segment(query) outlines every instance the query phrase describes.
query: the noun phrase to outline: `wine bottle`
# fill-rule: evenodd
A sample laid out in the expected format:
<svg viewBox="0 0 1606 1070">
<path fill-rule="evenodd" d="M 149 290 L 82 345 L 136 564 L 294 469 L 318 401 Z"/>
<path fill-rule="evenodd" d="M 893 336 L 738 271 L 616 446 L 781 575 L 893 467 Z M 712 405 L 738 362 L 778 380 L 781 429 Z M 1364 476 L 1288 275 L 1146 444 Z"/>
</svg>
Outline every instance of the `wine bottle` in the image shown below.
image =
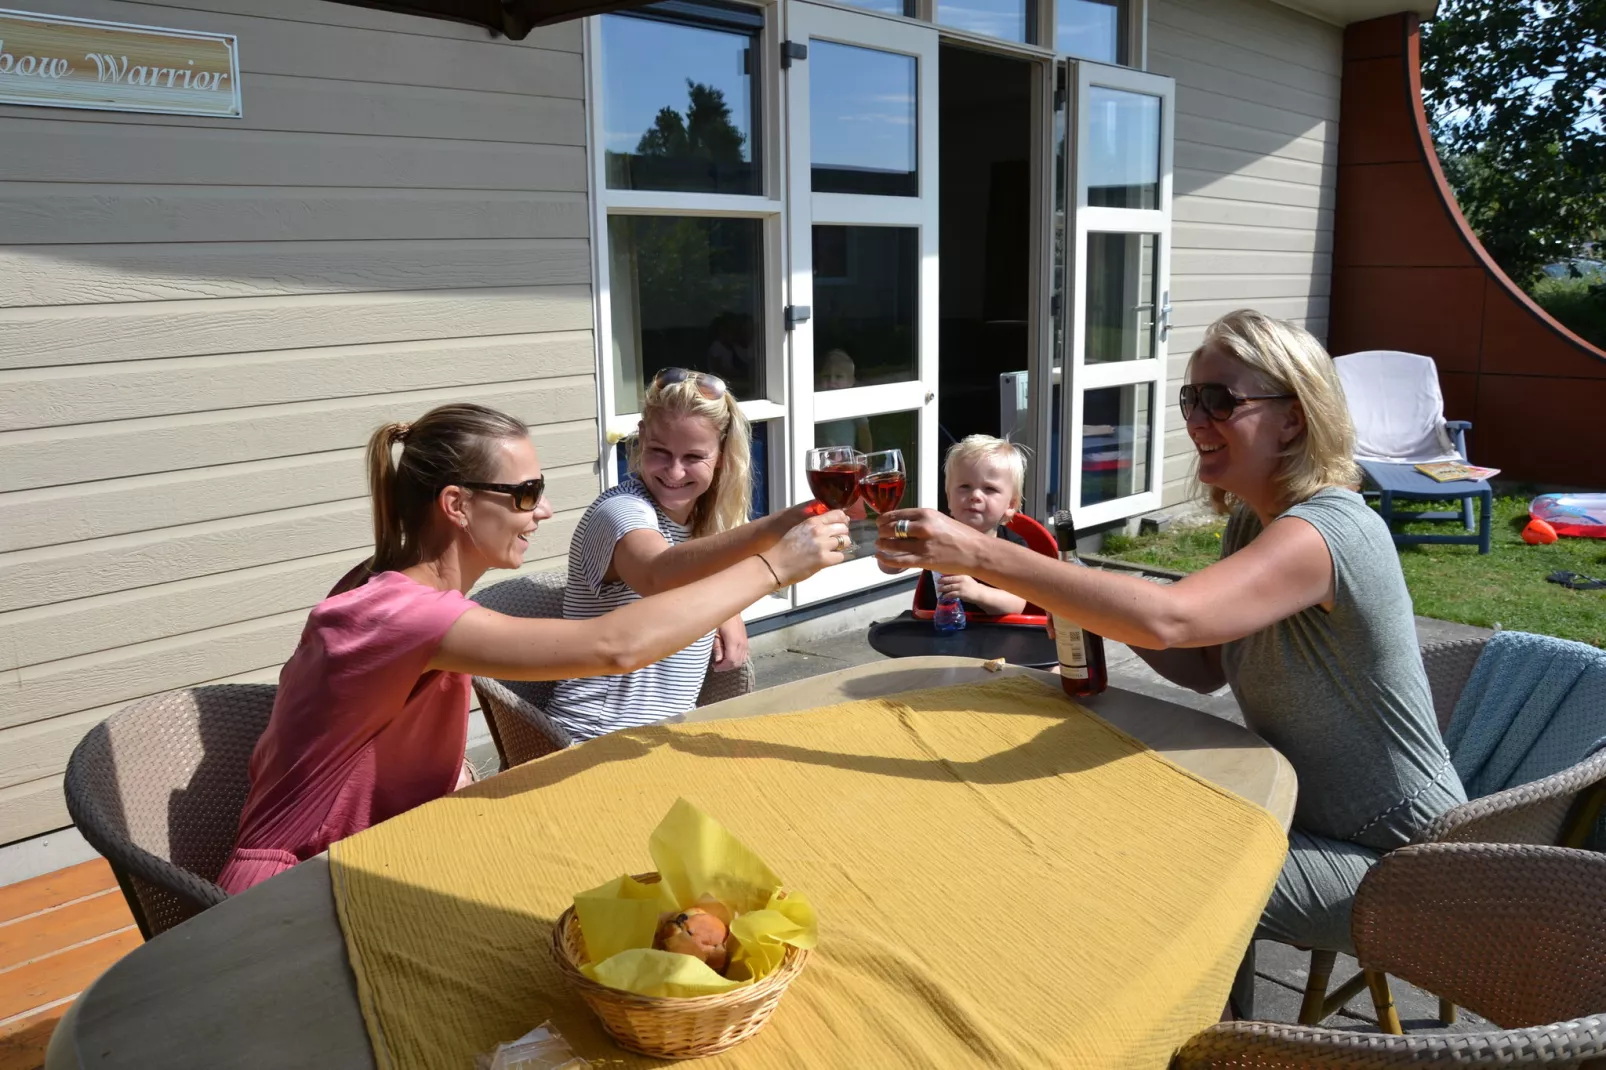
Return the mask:
<svg viewBox="0 0 1606 1070">
<path fill-rule="evenodd" d="M 1062 615 L 1053 614 L 1057 651 L 1061 669 L 1062 687 L 1067 694 L 1076 697 L 1086 697 L 1102 693 L 1109 686 L 1103 638 Z M 1061 510 L 1054 515 L 1054 529 L 1061 561 L 1084 567 L 1077 554 L 1075 528 L 1069 511 Z"/>
</svg>

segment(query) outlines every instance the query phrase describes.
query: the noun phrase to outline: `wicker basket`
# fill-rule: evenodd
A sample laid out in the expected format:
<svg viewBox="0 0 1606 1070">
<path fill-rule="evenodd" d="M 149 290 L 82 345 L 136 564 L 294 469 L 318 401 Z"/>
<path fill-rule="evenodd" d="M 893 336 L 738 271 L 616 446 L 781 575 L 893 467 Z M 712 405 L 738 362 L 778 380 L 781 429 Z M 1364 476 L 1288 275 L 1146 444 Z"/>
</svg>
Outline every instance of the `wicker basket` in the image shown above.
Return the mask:
<svg viewBox="0 0 1606 1070">
<path fill-rule="evenodd" d="M 754 983 L 725 993 L 695 997 L 648 997 L 605 986 L 588 978 L 578 967 L 588 961 L 578 920 L 572 906 L 554 924 L 553 949 L 560 970 L 600 1019 L 604 1028 L 621 1047 L 634 1052 L 665 1059 L 691 1059 L 720 1053 L 760 1032 L 790 983 L 801 973 L 810 952 L 789 946 L 778 969 Z M 641 883 L 657 883 L 660 878 L 657 872 L 634 877 Z"/>
</svg>

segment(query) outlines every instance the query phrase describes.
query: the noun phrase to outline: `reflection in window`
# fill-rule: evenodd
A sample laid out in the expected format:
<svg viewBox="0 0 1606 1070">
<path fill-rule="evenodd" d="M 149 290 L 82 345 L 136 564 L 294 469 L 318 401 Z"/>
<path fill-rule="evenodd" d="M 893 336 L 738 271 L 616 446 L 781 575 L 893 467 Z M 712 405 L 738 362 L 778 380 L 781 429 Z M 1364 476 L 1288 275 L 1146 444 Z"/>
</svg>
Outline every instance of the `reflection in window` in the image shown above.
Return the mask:
<svg viewBox="0 0 1606 1070">
<path fill-rule="evenodd" d="M 917 62 L 915 57 L 815 39 L 809 44 L 812 190 L 816 192 L 917 196 Z"/>
<path fill-rule="evenodd" d="M 1158 281 L 1158 243 L 1156 234 L 1088 233 L 1086 273 L 1086 362 L 1092 364 L 1153 358 Z"/>
<path fill-rule="evenodd" d="M 1153 424 L 1153 383 L 1140 383 L 1085 391 L 1084 400 L 1081 505 L 1086 506 L 1142 493 L 1150 489 L 1149 463 Z"/>
<path fill-rule="evenodd" d="M 611 216 L 608 223 L 615 413 L 639 412 L 649 378 L 665 366 L 706 370 L 722 377 L 740 401 L 763 396 L 762 224 L 760 220 L 645 216 Z"/>
<path fill-rule="evenodd" d="M 917 16 L 914 0 L 842 0 L 851 6 L 889 15 L 903 16 L 913 18 Z"/>
<path fill-rule="evenodd" d="M 1122 47 L 1125 4 L 1122 0 L 1056 0 L 1055 52 L 1062 54 L 1112 64 L 1123 63 L 1125 59 Z"/>
<path fill-rule="evenodd" d="M 1159 203 L 1161 101 L 1159 97 L 1094 85 L 1089 91 L 1087 156 L 1088 182 L 1088 202 L 1091 206 L 1136 209 L 1156 209 Z"/>
<path fill-rule="evenodd" d="M 815 423 L 814 446 L 851 445 L 863 452 L 897 449 L 903 452 L 907 480 L 900 508 L 913 507 L 919 500 L 919 482 L 918 445 L 919 411 L 904 411 Z M 847 510 L 850 520 L 850 532 L 856 544 L 858 556 L 873 555 L 876 536 L 876 522 L 863 501 L 856 499 Z"/>
<path fill-rule="evenodd" d="M 936 21 L 940 24 L 986 36 L 1012 41 L 1027 42 L 1029 29 L 1035 22 L 1034 4 L 1029 0 L 937 0 Z"/>
<path fill-rule="evenodd" d="M 609 188 L 756 194 L 763 192 L 757 149 L 759 109 L 756 55 L 763 19 L 758 10 L 678 2 L 673 8 L 700 24 L 666 21 L 650 7 L 647 15 L 623 14 L 602 17 L 603 111 L 606 180 Z"/>
<path fill-rule="evenodd" d="M 813 228 L 814 290 L 815 388 L 821 390 L 910 381 L 918 376 L 919 234 L 916 228 L 818 225 Z"/>
</svg>

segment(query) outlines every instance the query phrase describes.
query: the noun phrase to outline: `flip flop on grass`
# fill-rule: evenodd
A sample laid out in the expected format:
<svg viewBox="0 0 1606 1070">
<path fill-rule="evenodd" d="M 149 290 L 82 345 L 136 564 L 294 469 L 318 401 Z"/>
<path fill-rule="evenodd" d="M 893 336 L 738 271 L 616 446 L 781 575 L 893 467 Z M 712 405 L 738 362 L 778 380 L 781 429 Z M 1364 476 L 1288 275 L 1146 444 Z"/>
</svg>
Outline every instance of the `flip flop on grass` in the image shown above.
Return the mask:
<svg viewBox="0 0 1606 1070">
<path fill-rule="evenodd" d="M 1547 581 L 1554 583 L 1576 590 L 1587 590 L 1606 589 L 1606 580 L 1592 578 L 1568 571 L 1558 571 L 1546 577 Z"/>
</svg>

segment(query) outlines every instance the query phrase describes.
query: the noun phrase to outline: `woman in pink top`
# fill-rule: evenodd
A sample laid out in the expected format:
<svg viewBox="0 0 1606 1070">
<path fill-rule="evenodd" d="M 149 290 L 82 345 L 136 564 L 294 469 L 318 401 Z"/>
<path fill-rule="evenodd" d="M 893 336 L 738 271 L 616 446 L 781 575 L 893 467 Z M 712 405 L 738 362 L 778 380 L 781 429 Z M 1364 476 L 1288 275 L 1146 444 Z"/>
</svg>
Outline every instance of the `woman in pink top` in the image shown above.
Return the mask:
<svg viewBox="0 0 1606 1070">
<path fill-rule="evenodd" d="M 251 785 L 233 852 L 218 881 L 234 894 L 323 851 L 334 841 L 455 790 L 462 772 L 472 673 L 506 679 L 543 680 L 628 673 L 661 659 L 712 630 L 755 600 L 841 560 L 848 541 L 845 515 L 837 511 L 807 519 L 725 571 L 588 620 L 513 618 L 476 605 L 465 594 L 489 568 L 519 568 L 538 522 L 552 516 L 528 427 L 512 417 L 474 404 L 436 408 L 414 424 L 387 424 L 372 435 L 367 455 L 374 511 L 375 555 L 352 572 L 312 612 L 297 648 L 282 670 L 274 710 L 250 762 Z"/>
</svg>

